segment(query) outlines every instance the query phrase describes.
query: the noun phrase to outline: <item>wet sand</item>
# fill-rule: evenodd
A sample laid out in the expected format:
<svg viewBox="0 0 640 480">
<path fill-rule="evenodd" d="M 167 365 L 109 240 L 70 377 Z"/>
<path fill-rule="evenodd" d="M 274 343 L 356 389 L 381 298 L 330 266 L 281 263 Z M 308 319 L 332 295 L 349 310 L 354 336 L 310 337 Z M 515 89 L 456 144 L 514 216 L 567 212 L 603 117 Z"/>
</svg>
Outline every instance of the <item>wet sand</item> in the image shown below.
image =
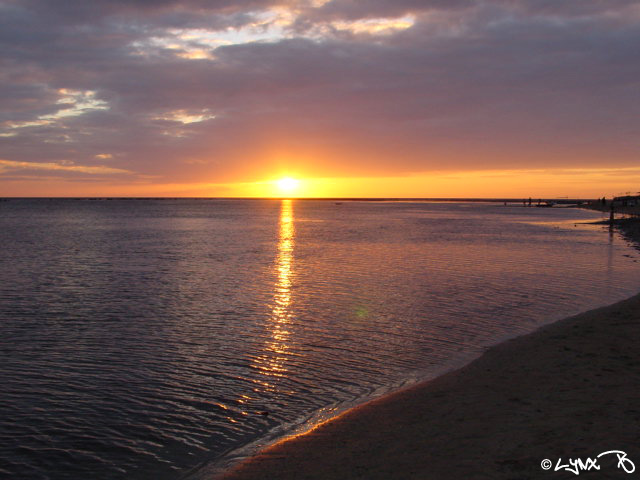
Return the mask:
<svg viewBox="0 0 640 480">
<path fill-rule="evenodd" d="M 569 458 L 593 458 L 607 450 L 624 450 L 640 471 L 640 299 L 639 295 L 628 300 L 563 320 L 491 348 L 483 356 L 459 370 L 363 405 L 303 435 L 276 445 L 240 464 L 224 476 L 225 480 L 266 479 L 483 479 L 574 478 L 574 474 L 567 471 L 542 470 L 541 461 L 548 458 L 555 465 L 560 457 L 565 464 Z M 612 454 L 597 460 L 601 469 L 581 473 L 580 478 L 633 478 L 617 467 L 617 456 Z"/>
</svg>

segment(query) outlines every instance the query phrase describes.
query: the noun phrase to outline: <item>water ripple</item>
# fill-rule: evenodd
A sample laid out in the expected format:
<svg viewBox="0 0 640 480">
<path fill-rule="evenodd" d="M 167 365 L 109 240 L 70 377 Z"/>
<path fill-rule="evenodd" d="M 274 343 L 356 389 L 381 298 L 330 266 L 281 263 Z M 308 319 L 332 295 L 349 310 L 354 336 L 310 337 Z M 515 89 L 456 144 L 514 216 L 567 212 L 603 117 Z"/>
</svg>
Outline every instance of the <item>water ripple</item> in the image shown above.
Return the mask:
<svg viewBox="0 0 640 480">
<path fill-rule="evenodd" d="M 636 251 L 594 226 L 576 226 L 568 221 L 594 218 L 593 213 L 564 209 L 531 209 L 478 204 L 360 203 L 193 200 L 83 202 L 70 200 L 18 200 L 2 203 L 0 214 L 2 280 L 0 284 L 0 384 L 0 476 L 25 479 L 169 479 L 270 433 L 276 436 L 302 420 L 323 416 L 414 379 L 432 376 L 479 354 L 486 346 L 507 337 L 531 331 L 538 325 L 633 294 L 640 278 Z"/>
</svg>

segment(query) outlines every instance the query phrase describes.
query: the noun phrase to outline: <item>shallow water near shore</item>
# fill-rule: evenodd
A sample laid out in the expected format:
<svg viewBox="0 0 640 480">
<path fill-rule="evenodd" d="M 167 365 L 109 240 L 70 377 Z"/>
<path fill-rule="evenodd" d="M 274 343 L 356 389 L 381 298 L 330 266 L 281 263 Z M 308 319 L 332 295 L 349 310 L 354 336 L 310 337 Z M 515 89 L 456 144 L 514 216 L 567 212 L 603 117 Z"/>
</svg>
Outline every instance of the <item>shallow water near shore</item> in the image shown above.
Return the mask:
<svg viewBox="0 0 640 480">
<path fill-rule="evenodd" d="M 515 205 L 456 203 L 274 201 L 262 200 L 11 200 L 0 207 L 2 281 L 0 285 L 0 321 L 3 391 L 0 395 L 0 473 L 17 478 L 166 479 L 180 477 L 194 467 L 320 411 L 331 412 L 416 379 L 432 376 L 476 355 L 499 340 L 534 330 L 537 326 L 636 294 L 640 278 L 639 253 L 602 227 L 580 223 L 600 219 L 600 214 L 583 210 L 526 208 Z"/>
</svg>

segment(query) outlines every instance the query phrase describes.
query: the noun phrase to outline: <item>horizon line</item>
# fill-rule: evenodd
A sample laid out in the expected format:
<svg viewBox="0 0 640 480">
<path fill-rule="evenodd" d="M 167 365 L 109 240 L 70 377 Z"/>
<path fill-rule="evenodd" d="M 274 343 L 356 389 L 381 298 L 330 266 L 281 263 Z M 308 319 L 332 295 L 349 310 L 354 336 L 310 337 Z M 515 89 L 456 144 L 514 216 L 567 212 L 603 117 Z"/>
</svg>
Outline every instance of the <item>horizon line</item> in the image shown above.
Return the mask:
<svg viewBox="0 0 640 480">
<path fill-rule="evenodd" d="M 523 197 L 297 197 L 291 196 L 275 197 L 258 197 L 238 196 L 234 197 L 184 196 L 4 196 L 0 196 L 0 200 L 37 199 L 84 200 L 165 200 L 169 199 L 174 200 L 184 199 L 201 200 L 291 200 L 314 201 L 420 201 L 443 202 L 505 202 L 518 203 L 530 200 L 537 203 L 539 201 L 545 202 L 550 201 L 566 203 L 572 203 L 594 201 L 598 198 L 542 197 L 527 196 Z"/>
</svg>

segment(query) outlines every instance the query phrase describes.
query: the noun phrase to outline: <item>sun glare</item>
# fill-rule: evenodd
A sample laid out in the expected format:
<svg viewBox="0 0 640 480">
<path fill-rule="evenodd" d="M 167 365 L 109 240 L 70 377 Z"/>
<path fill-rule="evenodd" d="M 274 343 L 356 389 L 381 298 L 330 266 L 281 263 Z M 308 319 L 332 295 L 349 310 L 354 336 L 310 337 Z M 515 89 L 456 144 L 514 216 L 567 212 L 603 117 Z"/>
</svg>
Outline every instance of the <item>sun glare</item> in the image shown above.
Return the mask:
<svg viewBox="0 0 640 480">
<path fill-rule="evenodd" d="M 291 193 L 295 191 L 298 187 L 300 182 L 296 179 L 289 177 L 285 177 L 277 180 L 277 185 L 280 191 L 284 193 Z"/>
</svg>

